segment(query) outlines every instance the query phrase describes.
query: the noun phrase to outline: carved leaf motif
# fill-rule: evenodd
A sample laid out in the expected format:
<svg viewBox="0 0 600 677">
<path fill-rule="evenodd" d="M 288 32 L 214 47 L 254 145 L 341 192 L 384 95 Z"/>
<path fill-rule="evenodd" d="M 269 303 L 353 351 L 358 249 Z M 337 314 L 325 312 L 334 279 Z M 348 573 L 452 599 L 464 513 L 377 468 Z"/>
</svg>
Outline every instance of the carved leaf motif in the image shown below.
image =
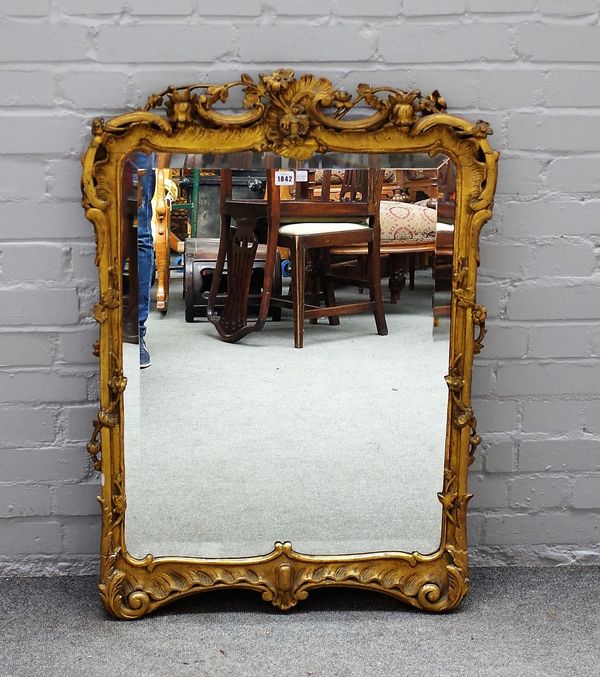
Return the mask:
<svg viewBox="0 0 600 677">
<path fill-rule="evenodd" d="M 366 568 L 362 570 L 358 577 L 359 582 L 366 583 L 373 579 L 377 577 L 376 567 L 371 566 Z"/>
<path fill-rule="evenodd" d="M 357 88 L 357 92 L 365 101 L 369 106 L 373 108 L 380 109 L 383 104 L 381 100 L 374 94 L 373 88 L 369 85 L 364 83 L 360 83 Z"/>
<path fill-rule="evenodd" d="M 280 69 L 269 75 L 261 74 L 259 78 L 265 89 L 265 93 L 269 93 L 276 96 L 287 90 L 293 80 L 294 82 L 294 71 L 290 69 Z"/>
<path fill-rule="evenodd" d="M 393 587 L 397 584 L 398 574 L 397 569 L 391 569 L 385 572 L 382 572 L 381 579 L 381 583 L 383 588 L 388 589 Z"/>
<path fill-rule="evenodd" d="M 125 574 L 122 572 L 116 572 L 108 579 L 108 583 L 99 585 L 99 589 L 101 597 L 106 606 L 110 606 L 112 602 L 120 592 Z"/>
<path fill-rule="evenodd" d="M 473 306 L 475 301 L 474 300 L 475 297 L 474 292 L 471 288 L 461 289 L 456 289 L 452 290 L 457 300 L 459 307 L 464 308 L 468 308 Z"/>
<path fill-rule="evenodd" d="M 324 78 L 317 78 L 311 75 L 303 75 L 299 80 L 292 82 L 286 95 L 286 99 L 292 102 L 296 101 L 307 96 L 313 96 L 318 93 L 329 93 L 334 90 L 330 81 Z"/>
<path fill-rule="evenodd" d="M 315 569 L 311 576 L 312 580 L 317 581 L 321 581 L 327 577 L 330 568 L 326 565 Z"/>
<path fill-rule="evenodd" d="M 295 568 L 294 585 L 295 589 L 305 581 L 311 578 L 310 574 L 307 574 L 307 570 L 305 567 Z"/>
<path fill-rule="evenodd" d="M 478 355 L 483 347 L 483 340 L 487 332 L 485 324 L 486 324 L 487 312 L 486 307 L 476 303 L 472 309 L 472 316 L 474 324 L 478 327 L 479 331 L 478 335 L 474 338 L 474 353 Z"/>
<path fill-rule="evenodd" d="M 403 582 L 402 588 L 405 594 L 411 597 L 416 596 L 419 590 L 423 584 L 423 575 L 415 573 L 406 578 Z"/>
<path fill-rule="evenodd" d="M 456 524 L 456 518 L 455 514 L 456 502 L 458 495 L 455 493 L 438 493 L 437 495 L 443 507 L 444 512 L 448 519 L 452 524 Z"/>
<path fill-rule="evenodd" d="M 249 109 L 257 105 L 260 101 L 260 97 L 257 91 L 253 89 L 247 89 L 243 101 L 243 106 L 245 109 Z"/>
<path fill-rule="evenodd" d="M 319 99 L 319 105 L 325 108 L 331 107 L 335 107 L 336 111 L 335 115 L 340 117 L 347 111 L 351 110 L 354 105 L 351 94 L 344 90 L 337 90 Z"/>
<path fill-rule="evenodd" d="M 472 434 L 469 441 L 470 445 L 469 452 L 469 466 L 473 463 L 475 459 L 475 455 L 478 447 L 482 442 L 482 438 L 477 434 Z"/>
<path fill-rule="evenodd" d="M 421 98 L 420 104 L 420 108 L 424 113 L 429 114 L 440 112 L 446 112 L 447 106 L 445 99 L 440 94 L 438 90 L 434 90 L 429 96 Z"/>
<path fill-rule="evenodd" d="M 256 572 L 250 569 L 246 569 L 241 572 L 241 579 L 251 583 L 259 583 L 260 579 Z"/>
<path fill-rule="evenodd" d="M 448 596 L 451 601 L 451 606 L 455 606 L 466 593 L 468 589 L 469 582 L 467 578 L 463 576 L 461 569 L 455 566 L 450 565 L 446 567 L 448 574 Z"/>
<path fill-rule="evenodd" d="M 170 594 L 173 586 L 170 577 L 165 573 L 161 573 L 154 578 L 148 592 L 153 600 L 165 600 Z"/>
<path fill-rule="evenodd" d="M 181 571 L 171 570 L 169 575 L 172 588 L 179 590 L 188 590 L 193 580 L 188 577 L 184 575 Z"/>
<path fill-rule="evenodd" d="M 473 421 L 474 417 L 474 413 L 471 407 L 466 407 L 461 415 L 457 417 L 456 422 L 458 427 L 462 428 L 468 425 Z"/>
<path fill-rule="evenodd" d="M 228 584 L 233 583 L 235 579 L 231 572 L 225 569 L 219 569 L 216 573 L 218 580 Z"/>
<path fill-rule="evenodd" d="M 448 386 L 449 390 L 459 393 L 461 392 L 464 385 L 464 379 L 460 375 L 456 374 L 450 374 L 445 377 L 445 380 Z"/>
<path fill-rule="evenodd" d="M 278 136 L 276 136 L 270 150 L 284 157 L 300 160 L 306 160 L 318 151 L 318 143 L 313 139 L 304 137 L 298 142 L 292 139 L 285 139 L 281 140 Z"/>
<path fill-rule="evenodd" d="M 349 573 L 349 570 L 347 566 L 343 565 L 342 565 L 335 570 L 333 574 L 333 578 L 337 580 L 339 580 L 343 579 L 347 577 Z"/>
<path fill-rule="evenodd" d="M 209 573 L 203 570 L 196 570 L 192 573 L 194 573 L 194 578 L 200 586 L 204 587 L 208 587 L 212 586 L 213 582 L 214 582 L 212 578 Z"/>
<path fill-rule="evenodd" d="M 476 138 L 482 139 L 487 137 L 488 135 L 492 135 L 493 131 L 491 127 L 486 121 L 478 120 L 472 127 L 470 131 L 472 135 Z"/>
<path fill-rule="evenodd" d="M 163 96 L 159 94 L 155 94 L 150 96 L 147 101 L 146 110 L 157 108 L 161 106 L 163 102 Z"/>
<path fill-rule="evenodd" d="M 228 88 L 224 86 L 217 86 L 213 87 L 209 87 L 207 90 L 208 97 L 207 104 L 209 108 L 217 102 L 226 102 L 228 97 Z"/>
</svg>

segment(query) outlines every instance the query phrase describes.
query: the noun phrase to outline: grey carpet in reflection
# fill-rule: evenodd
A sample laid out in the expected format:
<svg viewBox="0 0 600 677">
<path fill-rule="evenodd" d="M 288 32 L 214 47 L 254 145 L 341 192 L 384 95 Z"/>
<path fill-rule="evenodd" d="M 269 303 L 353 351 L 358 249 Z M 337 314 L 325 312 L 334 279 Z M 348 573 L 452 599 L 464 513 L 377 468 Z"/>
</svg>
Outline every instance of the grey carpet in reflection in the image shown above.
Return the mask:
<svg viewBox="0 0 600 677">
<path fill-rule="evenodd" d="M 336 554 L 389 550 L 432 552 L 440 541 L 441 509 L 436 493 L 441 490 L 448 390 L 443 378 L 448 369 L 448 343 L 432 338 L 431 275 L 423 272 L 414 291 L 404 290 L 400 304 L 386 304 L 389 336 L 377 336 L 372 314 L 344 317 L 341 326 L 307 325 L 303 350 L 294 350 L 291 314 L 234 344 L 220 342 L 212 325 L 205 322 L 185 323 L 180 280 L 173 281 L 168 315 L 150 314 L 147 339 L 153 365 L 140 373 L 135 367 L 135 346 L 125 363 L 131 377 L 126 408 L 126 490 L 127 496 L 126 543 L 134 555 L 247 556 L 267 553 L 277 540 L 291 540 L 297 551 L 315 554 Z M 140 379 L 141 429 L 136 429 L 136 379 Z"/>
</svg>

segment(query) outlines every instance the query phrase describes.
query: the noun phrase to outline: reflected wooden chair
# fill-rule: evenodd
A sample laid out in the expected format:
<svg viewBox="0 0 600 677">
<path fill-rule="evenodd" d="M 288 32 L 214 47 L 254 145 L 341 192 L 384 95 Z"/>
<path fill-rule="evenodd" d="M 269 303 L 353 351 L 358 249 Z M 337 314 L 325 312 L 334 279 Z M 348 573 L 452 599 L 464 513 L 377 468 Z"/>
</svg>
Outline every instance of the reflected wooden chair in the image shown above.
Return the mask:
<svg viewBox="0 0 600 677">
<path fill-rule="evenodd" d="M 387 260 L 388 283 L 391 303 L 397 303 L 406 282 L 406 272 L 409 276 L 409 288 L 414 290 L 415 278 L 415 271 L 421 268 L 431 266 L 436 247 L 436 211 L 423 206 L 394 201 L 382 200 L 380 204 L 380 213 L 381 235 L 380 251 L 382 258 Z M 363 245 L 351 247 L 334 247 L 331 252 L 337 262 L 342 261 L 348 257 L 354 257 L 355 267 L 360 271 L 366 267 L 367 248 Z"/>
<path fill-rule="evenodd" d="M 389 278 L 390 303 L 397 303 L 405 286 L 408 274 L 409 289 L 415 289 L 415 272 L 420 269 L 434 267 L 437 248 L 436 235 L 439 229 L 439 221 L 446 222 L 445 217 L 447 210 L 444 202 L 432 207 L 425 203 L 440 195 L 442 199 L 446 190 L 455 191 L 455 180 L 452 163 L 447 161 L 437 170 L 421 170 L 417 171 L 396 170 L 396 185 L 407 189 L 407 199 L 416 198 L 419 191 L 428 195 L 430 199 L 416 204 L 387 196 L 380 201 L 381 246 L 381 256 L 387 258 L 387 270 Z M 332 253 L 336 258 L 351 256 L 357 257 L 358 267 L 364 266 L 366 247 L 351 247 L 333 248 Z"/>
<path fill-rule="evenodd" d="M 156 169 L 156 185 L 155 194 L 152 201 L 152 218 L 151 222 L 155 252 L 156 282 L 157 287 L 156 296 L 156 309 L 164 314 L 168 311 L 170 276 L 169 272 L 170 252 L 169 242 L 170 222 L 170 212 L 165 197 L 165 175 L 169 170 Z"/>
<path fill-rule="evenodd" d="M 390 302 L 395 303 L 399 300 L 401 292 L 406 283 L 406 273 L 409 278 L 409 289 L 414 289 L 416 269 L 432 267 L 436 244 L 437 214 L 435 209 L 425 205 L 388 201 L 381 201 L 380 214 L 382 226 L 382 240 L 381 253 L 389 255 L 389 280 Z"/>
<path fill-rule="evenodd" d="M 338 200 L 330 201 L 330 169 L 324 172 L 319 199 L 304 199 L 308 194 L 306 185 L 297 184 L 295 199 L 282 201 L 279 186 L 275 185 L 275 169 L 267 172 L 267 186 L 268 220 L 270 236 L 277 234 L 279 246 L 290 249 L 292 270 L 291 297 L 271 298 L 272 303 L 293 309 L 295 348 L 302 348 L 305 320 L 317 321 L 319 317 L 328 317 L 330 325 L 340 325 L 339 316 L 365 312 L 373 312 L 378 335 L 387 335 L 380 279 L 380 229 L 379 206 L 383 174 L 381 170 L 346 170 Z M 366 279 L 333 273 L 330 264 L 330 250 L 337 247 L 364 247 L 368 258 Z M 336 304 L 334 286 L 341 283 L 369 288 L 370 300 L 350 303 Z M 311 263 L 309 270 L 309 284 L 307 289 L 307 260 Z M 320 290 L 313 282 L 316 278 L 319 282 Z M 320 305 L 321 296 L 325 305 Z"/>
<path fill-rule="evenodd" d="M 170 259 L 171 251 L 182 254 L 184 250 L 184 243 L 171 232 L 171 204 L 176 198 L 178 189 L 172 178 L 173 170 L 159 167 L 156 171 L 156 188 L 152 203 L 152 228 L 155 252 L 156 280 L 157 289 L 156 294 L 156 309 L 165 315 L 168 310 L 170 287 Z"/>
</svg>

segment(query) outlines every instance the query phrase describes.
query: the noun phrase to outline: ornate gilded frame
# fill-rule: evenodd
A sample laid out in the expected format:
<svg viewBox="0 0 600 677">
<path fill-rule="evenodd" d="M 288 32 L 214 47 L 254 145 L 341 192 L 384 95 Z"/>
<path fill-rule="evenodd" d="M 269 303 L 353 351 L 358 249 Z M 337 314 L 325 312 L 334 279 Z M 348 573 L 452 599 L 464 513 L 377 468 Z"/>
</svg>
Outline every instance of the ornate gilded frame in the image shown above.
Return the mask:
<svg viewBox="0 0 600 677">
<path fill-rule="evenodd" d="M 100 409 L 88 447 L 96 468 L 103 472 L 100 595 L 108 611 L 120 618 L 136 619 L 181 596 L 215 589 L 241 587 L 261 592 L 263 599 L 284 610 L 307 597 L 309 589 L 331 585 L 367 588 L 382 592 L 427 611 L 444 611 L 456 607 L 468 590 L 466 508 L 470 495 L 467 490 L 467 468 L 480 441 L 471 404 L 472 356 L 482 348 L 486 311 L 475 299 L 479 231 L 492 214 L 498 156 L 488 145 L 489 125 L 482 121 L 471 123 L 446 113 L 446 104 L 437 91 L 428 96 L 389 87 L 358 86 L 356 96 L 335 89 L 329 80 L 308 75 L 296 78 L 292 70 L 283 69 L 257 79 L 242 74 L 240 81 L 221 85 L 200 84 L 169 88 L 150 97 L 144 108 L 107 120 L 97 119 L 92 122 L 92 139 L 82 158 L 83 208 L 95 228 L 99 274 L 99 301 L 93 310 L 100 327 L 100 339 L 95 348 L 100 360 Z M 154 558 L 135 559 L 127 552 L 124 537 L 125 498 L 124 477 L 123 394 L 126 384 L 122 368 L 120 198 L 120 175 L 125 156 L 136 148 L 175 153 L 231 153 L 245 151 L 269 151 L 289 158 L 308 159 L 315 153 L 445 153 L 456 163 L 457 199 L 452 295 L 448 414 L 443 491 L 438 494 L 442 507 L 442 532 L 439 550 L 431 554 L 391 552 L 337 556 L 307 556 L 294 551 L 290 542 L 276 544 L 269 555 L 241 559 Z M 231 90 L 240 87 L 244 95 L 241 112 L 218 111 L 215 104 L 227 102 Z"/>
</svg>

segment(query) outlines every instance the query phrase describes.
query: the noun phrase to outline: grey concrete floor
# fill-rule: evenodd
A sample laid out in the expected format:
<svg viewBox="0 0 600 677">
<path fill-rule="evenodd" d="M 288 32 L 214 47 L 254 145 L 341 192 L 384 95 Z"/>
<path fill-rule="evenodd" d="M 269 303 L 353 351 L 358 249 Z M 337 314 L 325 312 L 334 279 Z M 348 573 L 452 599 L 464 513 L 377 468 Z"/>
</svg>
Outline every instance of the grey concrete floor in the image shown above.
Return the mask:
<svg viewBox="0 0 600 677">
<path fill-rule="evenodd" d="M 472 570 L 472 590 L 459 609 L 446 615 L 430 615 L 407 608 L 382 595 L 339 589 L 312 591 L 308 599 L 286 615 L 271 608 L 256 593 L 224 591 L 187 598 L 141 620 L 129 622 L 114 620 L 103 611 L 96 593 L 96 580 L 92 577 L 23 578 L 0 579 L 0 675 L 163 675 L 336 677 L 406 675 L 477 675 L 526 676 L 600 675 L 600 569 L 596 567 L 567 567 L 563 568 L 479 568 Z"/>
</svg>

